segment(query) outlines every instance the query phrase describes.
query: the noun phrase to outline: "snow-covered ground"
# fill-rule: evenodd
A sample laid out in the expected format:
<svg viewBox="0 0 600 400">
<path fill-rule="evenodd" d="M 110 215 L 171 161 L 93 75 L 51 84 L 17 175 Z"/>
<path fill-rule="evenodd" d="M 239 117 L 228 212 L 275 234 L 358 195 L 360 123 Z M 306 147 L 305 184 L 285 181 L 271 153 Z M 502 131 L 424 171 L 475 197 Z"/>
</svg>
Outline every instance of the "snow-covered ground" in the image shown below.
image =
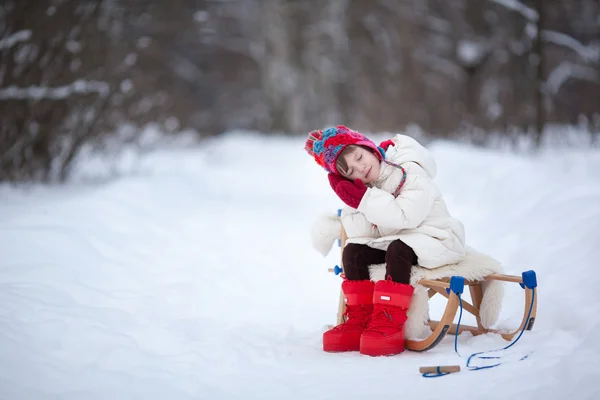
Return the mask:
<svg viewBox="0 0 600 400">
<path fill-rule="evenodd" d="M 430 144 L 440 170 L 438 180 L 452 213 L 464 221 L 470 245 L 499 259 L 511 275 L 531 268 L 537 272 L 539 288 L 538 316 L 533 331 L 525 333 L 508 355 L 532 353 L 525 361 L 510 360 L 492 370 L 468 371 L 463 367 L 470 353 L 500 348 L 508 344 L 497 335 L 459 336 L 460 357 L 455 354 L 452 335 L 430 352 L 371 358 L 354 353 L 328 354 L 321 351 L 321 332 L 336 319 L 340 279 L 326 271 L 339 260 L 337 248 L 325 259 L 311 248 L 308 230 L 317 213 L 336 210 L 341 204 L 330 189 L 325 174 L 303 151 L 303 138 L 275 138 L 238 132 L 194 148 L 156 151 L 130 162 L 130 172 L 110 181 L 91 183 L 81 178 L 100 164 L 90 162 L 77 181 L 61 186 L 0 187 L 0 400 L 95 399 L 383 399 L 460 397 L 471 399 L 600 399 L 600 347 L 596 315 L 600 307 L 600 150 L 546 150 L 536 155 L 519 155 L 444 142 Z M 507 286 L 499 328 L 517 327 L 523 312 L 523 292 L 517 285 Z M 417 372 L 420 365 L 461 364 L 464 372 L 427 380 Z M 432 315 L 441 312 L 442 303 L 432 301 Z"/>
</svg>

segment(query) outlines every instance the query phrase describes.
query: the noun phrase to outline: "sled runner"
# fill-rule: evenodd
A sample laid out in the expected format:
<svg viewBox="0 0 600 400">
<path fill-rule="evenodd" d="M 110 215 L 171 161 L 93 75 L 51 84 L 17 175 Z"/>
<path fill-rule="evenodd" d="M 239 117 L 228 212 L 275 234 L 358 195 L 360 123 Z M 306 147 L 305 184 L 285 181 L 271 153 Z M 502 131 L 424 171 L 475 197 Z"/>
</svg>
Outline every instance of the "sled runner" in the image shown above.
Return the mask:
<svg viewBox="0 0 600 400">
<path fill-rule="evenodd" d="M 449 276 L 441 276 L 434 279 L 427 279 L 417 274 L 411 278 L 411 282 L 415 287 L 415 295 L 420 291 L 426 303 L 434 296 L 438 294 L 446 298 L 447 304 L 440 321 L 429 320 L 427 303 L 424 317 L 416 317 L 416 324 L 423 324 L 430 329 L 430 335 L 412 339 L 408 333 L 405 345 L 406 349 L 419 352 L 431 349 L 437 345 L 448 334 L 456 335 L 468 331 L 475 335 L 490 333 L 500 334 L 505 340 L 510 341 L 517 334 L 523 330 L 531 330 L 535 322 L 537 306 L 536 276 L 534 271 L 526 271 L 520 276 L 491 273 L 483 275 L 475 279 L 466 279 L 461 276 L 472 276 L 472 265 L 467 264 L 462 274 L 459 265 L 454 265 Z M 500 305 L 495 305 L 496 310 L 492 311 L 493 316 L 489 317 L 482 312 L 490 308 L 489 304 L 482 304 L 484 288 L 490 285 L 497 285 L 504 282 L 519 284 L 525 290 L 524 313 L 520 326 L 511 332 L 503 332 L 485 327 L 491 325 L 498 316 Z M 477 322 L 477 326 L 472 326 L 461 324 L 458 328 L 453 322 L 461 306 L 463 310 L 473 315 Z M 340 297 L 336 325 L 342 323 L 345 310 L 344 294 L 340 290 Z M 434 270 L 426 270 L 420 267 L 412 267 L 424 270 L 423 274 L 443 274 L 445 266 Z M 468 287 L 470 293 L 471 303 L 462 298 L 464 286 Z M 341 238 L 338 243 L 343 250 L 347 237 L 342 227 Z M 338 274 L 343 273 L 343 268 L 337 266 L 329 271 Z M 501 301 L 501 295 L 494 300 Z M 411 319 L 409 310 L 409 319 L 408 323 Z"/>
</svg>

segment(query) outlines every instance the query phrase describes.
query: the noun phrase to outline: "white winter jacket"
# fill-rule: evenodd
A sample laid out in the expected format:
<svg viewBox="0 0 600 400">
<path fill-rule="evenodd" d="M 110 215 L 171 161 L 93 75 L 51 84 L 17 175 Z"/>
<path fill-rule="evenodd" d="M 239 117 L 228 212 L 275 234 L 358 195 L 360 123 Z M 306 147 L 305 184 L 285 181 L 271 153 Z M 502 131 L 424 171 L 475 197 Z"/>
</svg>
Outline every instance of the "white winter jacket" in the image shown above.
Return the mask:
<svg viewBox="0 0 600 400">
<path fill-rule="evenodd" d="M 390 146 L 386 152 L 385 159 L 403 167 L 407 173 L 406 181 L 396 199 L 392 194 L 398 186 L 403 176 L 401 169 L 383 162 L 379 178 L 368 188 L 357 209 L 346 207 L 342 210 L 341 221 L 348 237 L 347 243 L 365 244 L 374 248 L 385 250 L 393 240 L 399 239 L 411 247 L 418 257 L 418 265 L 428 268 L 433 268 L 460 261 L 465 255 L 465 235 L 462 223 L 450 215 L 441 193 L 433 180 L 436 174 L 436 163 L 427 150 L 411 137 L 398 134 L 393 138 L 394 146 Z"/>
</svg>

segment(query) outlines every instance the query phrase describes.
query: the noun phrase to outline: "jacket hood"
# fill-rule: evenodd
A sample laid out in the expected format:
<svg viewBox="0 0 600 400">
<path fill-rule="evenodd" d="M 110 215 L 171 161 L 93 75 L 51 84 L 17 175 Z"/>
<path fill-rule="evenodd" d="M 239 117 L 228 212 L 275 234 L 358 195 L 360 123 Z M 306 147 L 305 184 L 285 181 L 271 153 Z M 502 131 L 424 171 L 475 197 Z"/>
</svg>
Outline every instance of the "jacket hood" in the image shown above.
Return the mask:
<svg viewBox="0 0 600 400">
<path fill-rule="evenodd" d="M 437 171 L 437 167 L 434 158 L 430 155 L 429 151 L 420 144 L 414 139 L 405 135 L 398 134 L 391 140 L 394 142 L 394 146 L 390 146 L 386 152 L 386 160 L 399 164 L 410 162 L 418 163 L 427 173 L 431 179 L 435 178 Z"/>
</svg>

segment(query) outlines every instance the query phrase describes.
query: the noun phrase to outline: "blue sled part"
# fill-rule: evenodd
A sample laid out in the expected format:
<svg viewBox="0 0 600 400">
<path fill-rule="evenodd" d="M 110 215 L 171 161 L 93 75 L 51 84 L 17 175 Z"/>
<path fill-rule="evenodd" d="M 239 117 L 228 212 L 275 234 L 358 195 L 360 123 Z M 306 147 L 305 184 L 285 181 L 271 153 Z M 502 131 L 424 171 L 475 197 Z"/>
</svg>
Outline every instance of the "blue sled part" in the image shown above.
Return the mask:
<svg viewBox="0 0 600 400">
<path fill-rule="evenodd" d="M 334 271 L 335 275 L 339 275 L 342 271 L 343 273 L 343 269 L 337 265 L 336 265 L 333 270 L 333 273 Z"/>
<path fill-rule="evenodd" d="M 523 288 L 527 287 L 528 289 L 532 289 L 536 287 L 537 287 L 537 280 L 535 271 L 531 270 L 527 271 L 524 271 L 522 274 L 523 283 L 519 285 Z"/>
<path fill-rule="evenodd" d="M 445 289 L 449 295 L 451 291 L 457 294 L 462 294 L 464 289 L 464 277 L 458 276 L 452 276 L 450 280 L 450 287 Z"/>
</svg>

